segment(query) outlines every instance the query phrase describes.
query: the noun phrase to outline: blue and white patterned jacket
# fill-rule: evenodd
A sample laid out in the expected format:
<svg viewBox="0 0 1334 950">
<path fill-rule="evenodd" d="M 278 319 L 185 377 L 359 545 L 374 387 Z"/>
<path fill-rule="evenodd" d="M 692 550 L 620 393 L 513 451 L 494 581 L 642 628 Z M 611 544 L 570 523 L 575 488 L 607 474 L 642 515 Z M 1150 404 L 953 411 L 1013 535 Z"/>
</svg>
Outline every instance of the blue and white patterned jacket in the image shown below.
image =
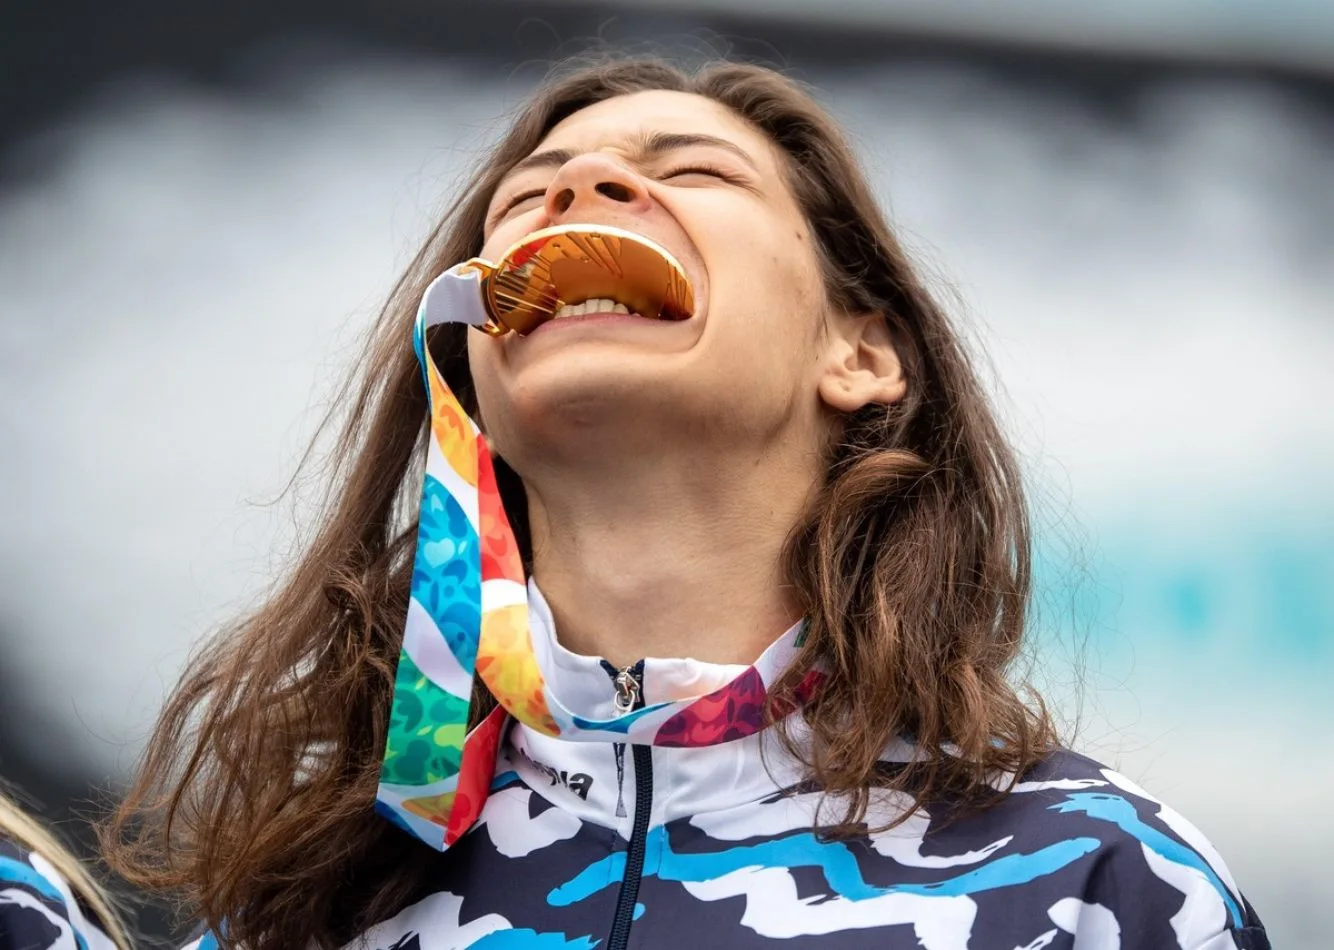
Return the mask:
<svg viewBox="0 0 1334 950">
<path fill-rule="evenodd" d="M 46 858 L 5 837 L 0 837 L 0 950 L 114 950 L 114 944 L 98 925 L 92 915 L 81 906 L 65 880 Z"/>
<path fill-rule="evenodd" d="M 510 722 L 490 795 L 475 827 L 434 861 L 429 887 L 401 912 L 373 927 L 352 945 L 374 950 L 627 950 L 870 950 L 1269 950 L 1267 936 L 1218 853 L 1189 822 L 1126 778 L 1078 754 L 1058 751 L 1024 776 L 997 806 L 960 817 L 920 810 L 894 829 L 841 841 L 822 840 L 813 831 L 821 799 L 768 731 L 713 746 L 674 748 L 568 741 Z M 542 674 L 566 705 L 593 719 L 613 716 L 614 687 L 607 664 L 559 648 L 547 622 L 537 622 L 534 635 L 551 638 Z M 640 663 L 643 701 L 693 695 L 730 680 L 740 669 L 676 659 Z M 916 804 L 902 793 L 879 797 L 869 817 L 873 828 Z M 881 767 L 892 771 L 916 753 L 906 741 L 886 751 Z"/>
</svg>

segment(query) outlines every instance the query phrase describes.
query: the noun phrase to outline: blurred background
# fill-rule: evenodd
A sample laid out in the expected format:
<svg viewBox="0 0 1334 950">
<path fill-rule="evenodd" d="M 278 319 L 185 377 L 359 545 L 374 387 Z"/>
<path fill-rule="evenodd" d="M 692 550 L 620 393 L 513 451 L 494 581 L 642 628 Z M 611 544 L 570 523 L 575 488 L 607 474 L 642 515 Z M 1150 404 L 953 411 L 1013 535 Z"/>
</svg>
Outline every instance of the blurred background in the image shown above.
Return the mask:
<svg viewBox="0 0 1334 950">
<path fill-rule="evenodd" d="M 255 598 L 289 550 L 301 518 L 303 492 L 278 499 L 377 307 L 426 231 L 551 62 L 595 43 L 700 57 L 711 50 L 776 64 L 810 83 L 850 131 L 893 221 L 980 351 L 1033 483 L 1040 550 L 1033 676 L 1059 706 L 1078 748 L 1112 763 L 1188 815 L 1213 839 L 1284 950 L 1326 949 L 1334 926 L 1328 853 L 1334 845 L 1334 495 L 1334 6 L 1326 0 L 968 0 L 945 5 L 918 0 L 526 2 L 276 0 L 264 6 L 130 0 L 13 7 L 0 34 L 0 551 L 0 774 L 86 845 L 75 815 L 129 772 L 161 702 L 194 645 Z"/>
</svg>

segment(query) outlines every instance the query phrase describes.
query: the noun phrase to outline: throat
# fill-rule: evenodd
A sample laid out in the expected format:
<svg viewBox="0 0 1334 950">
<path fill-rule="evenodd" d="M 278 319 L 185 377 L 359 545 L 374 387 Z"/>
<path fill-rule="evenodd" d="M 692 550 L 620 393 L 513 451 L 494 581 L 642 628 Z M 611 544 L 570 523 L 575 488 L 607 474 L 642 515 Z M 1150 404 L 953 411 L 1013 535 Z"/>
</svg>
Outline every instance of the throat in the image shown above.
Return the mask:
<svg viewBox="0 0 1334 950">
<path fill-rule="evenodd" d="M 558 464 L 547 470 L 525 471 L 533 556 L 532 574 L 551 608 L 561 644 L 575 653 L 606 658 L 619 668 L 645 657 L 683 657 L 714 664 L 748 664 L 803 614 L 782 569 L 786 537 L 805 509 L 808 489 L 777 489 L 766 480 L 753 480 L 754 461 L 660 444 L 656 451 L 603 453 L 593 466 Z M 781 483 L 801 485 L 803 480 L 784 474 Z"/>
</svg>

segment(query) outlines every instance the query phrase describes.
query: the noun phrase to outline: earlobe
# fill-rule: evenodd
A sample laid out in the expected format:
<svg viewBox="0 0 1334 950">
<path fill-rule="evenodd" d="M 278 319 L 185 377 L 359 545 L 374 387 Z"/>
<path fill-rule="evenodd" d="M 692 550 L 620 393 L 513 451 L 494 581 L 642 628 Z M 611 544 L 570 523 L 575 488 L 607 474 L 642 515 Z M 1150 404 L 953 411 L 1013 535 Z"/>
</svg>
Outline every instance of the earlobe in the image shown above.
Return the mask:
<svg viewBox="0 0 1334 950">
<path fill-rule="evenodd" d="M 899 401 L 906 395 L 907 384 L 898 355 L 885 320 L 877 313 L 847 318 L 842 335 L 837 333 L 830 343 L 828 359 L 818 387 L 821 399 L 831 408 L 844 413 L 852 413 L 870 404 L 890 405 Z"/>
</svg>

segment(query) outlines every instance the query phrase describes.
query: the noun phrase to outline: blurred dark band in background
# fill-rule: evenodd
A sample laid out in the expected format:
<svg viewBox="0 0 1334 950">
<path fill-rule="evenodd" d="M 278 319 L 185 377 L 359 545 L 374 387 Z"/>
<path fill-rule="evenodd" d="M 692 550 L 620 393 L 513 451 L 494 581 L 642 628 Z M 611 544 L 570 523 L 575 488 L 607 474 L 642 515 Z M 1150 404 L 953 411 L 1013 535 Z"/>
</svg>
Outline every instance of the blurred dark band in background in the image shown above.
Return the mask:
<svg viewBox="0 0 1334 950">
<path fill-rule="evenodd" d="M 297 0 L 268 4 L 169 3 L 164 0 L 128 0 L 115 4 L 80 2 L 22 5 L 7 12 L 0 38 L 0 70 L 6 92 L 0 99 L 0 148 L 11 146 L 83 103 L 103 85 L 130 76 L 160 73 L 222 88 L 249 82 L 248 67 L 266 56 L 290 56 L 296 48 L 447 59 L 501 75 L 519 70 L 533 79 L 552 61 L 597 44 L 699 54 L 706 44 L 730 56 L 819 72 L 918 62 L 959 61 L 982 67 L 1009 81 L 1058 85 L 1113 106 L 1140 86 L 1186 75 L 1254 78 L 1281 83 L 1329 106 L 1334 96 L 1334 12 L 1321 2 L 1239 3 L 1186 2 L 1113 4 L 1003 3 L 922 4 L 895 0 L 830 0 L 821 4 L 735 0 L 614 3 L 528 0 L 386 0 L 377 4 Z"/>
</svg>

